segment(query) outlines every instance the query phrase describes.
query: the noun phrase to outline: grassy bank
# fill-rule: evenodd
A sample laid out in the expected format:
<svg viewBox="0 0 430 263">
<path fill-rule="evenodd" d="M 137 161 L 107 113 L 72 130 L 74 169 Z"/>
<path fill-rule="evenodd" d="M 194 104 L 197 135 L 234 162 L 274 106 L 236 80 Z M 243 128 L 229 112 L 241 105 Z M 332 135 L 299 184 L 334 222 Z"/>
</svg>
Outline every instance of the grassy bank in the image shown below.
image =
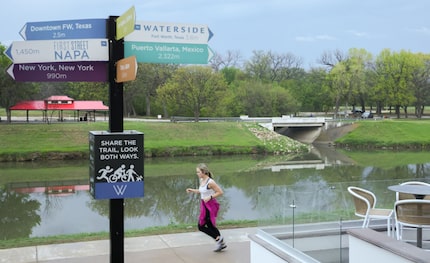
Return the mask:
<svg viewBox="0 0 430 263">
<path fill-rule="evenodd" d="M 347 134 L 336 140 L 336 146 L 342 148 L 365 149 L 379 149 L 402 150 L 413 149 L 417 150 L 428 149 L 430 148 L 430 120 L 383 120 L 381 121 L 361 121 L 356 123 L 356 128 Z"/>
<path fill-rule="evenodd" d="M 254 124 L 230 122 L 202 123 L 169 123 L 147 122 L 124 122 L 124 130 L 136 130 L 144 133 L 145 151 L 145 157 L 200 155 L 255 154 L 274 153 L 285 154 L 285 153 L 306 151 L 307 147 L 284 136 L 278 135 Z M 98 130 L 104 131 L 108 129 L 108 122 L 90 123 L 61 123 L 47 124 L 43 123 L 21 124 L 1 124 L 0 129 L 0 161 L 19 161 L 53 159 L 83 159 L 88 157 L 88 132 Z"/>
</svg>

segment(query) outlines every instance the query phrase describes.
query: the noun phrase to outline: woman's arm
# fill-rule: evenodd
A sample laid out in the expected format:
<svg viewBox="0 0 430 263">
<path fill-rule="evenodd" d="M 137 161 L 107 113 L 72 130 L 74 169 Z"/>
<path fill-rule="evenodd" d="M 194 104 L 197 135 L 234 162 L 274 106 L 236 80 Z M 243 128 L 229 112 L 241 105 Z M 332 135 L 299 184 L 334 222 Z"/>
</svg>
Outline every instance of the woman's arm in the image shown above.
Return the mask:
<svg viewBox="0 0 430 263">
<path fill-rule="evenodd" d="M 219 197 L 223 195 L 223 191 L 215 181 L 211 180 L 208 185 L 209 188 L 213 190 L 214 190 L 215 193 L 213 194 L 209 197 L 207 198 L 209 199 L 204 201 L 208 201 L 212 198 L 216 198 Z"/>
<path fill-rule="evenodd" d="M 188 188 L 187 187 L 186 192 L 189 193 L 199 194 L 199 190 L 198 189 Z"/>
</svg>

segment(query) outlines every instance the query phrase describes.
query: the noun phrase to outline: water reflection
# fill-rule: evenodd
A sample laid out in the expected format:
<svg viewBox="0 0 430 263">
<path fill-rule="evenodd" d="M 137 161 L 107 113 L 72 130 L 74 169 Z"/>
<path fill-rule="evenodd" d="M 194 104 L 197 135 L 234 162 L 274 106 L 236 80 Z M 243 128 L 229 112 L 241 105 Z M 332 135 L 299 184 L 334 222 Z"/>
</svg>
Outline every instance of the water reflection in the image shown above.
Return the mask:
<svg viewBox="0 0 430 263">
<path fill-rule="evenodd" d="M 6 191 L 0 188 L 0 236 L 4 239 L 10 239 L 29 236 L 32 232 L 33 227 L 39 224 L 42 218 L 36 213 L 40 206 L 40 202 L 31 198 L 29 195 Z"/>
<path fill-rule="evenodd" d="M 185 194 L 186 187 L 196 187 L 198 183 L 195 173 L 196 163 L 208 162 L 217 181 L 224 190 L 225 194 L 220 200 L 221 206 L 219 220 L 258 220 L 264 223 L 290 223 L 292 213 L 290 206 L 294 201 L 297 215 L 309 221 L 325 220 L 328 214 L 344 218 L 349 216 L 352 210 L 351 200 L 346 191 L 347 186 L 352 184 L 367 188 L 377 194 L 379 205 L 392 205 L 395 194 L 387 190 L 387 185 L 411 179 L 428 180 L 430 173 L 430 165 L 425 163 L 417 164 L 394 165 L 390 168 L 358 165 L 359 161 L 329 149 L 318 150 L 306 155 L 282 157 L 253 156 L 201 157 L 154 159 L 145 160 L 145 197 L 125 199 L 125 230 L 142 229 L 147 227 L 183 223 L 195 223 L 198 215 L 198 196 Z M 81 162 L 13 163 L 0 164 L 0 180 L 2 187 L 0 233 L 6 238 L 109 231 L 109 200 L 94 200 L 88 192 L 88 161 Z"/>
</svg>

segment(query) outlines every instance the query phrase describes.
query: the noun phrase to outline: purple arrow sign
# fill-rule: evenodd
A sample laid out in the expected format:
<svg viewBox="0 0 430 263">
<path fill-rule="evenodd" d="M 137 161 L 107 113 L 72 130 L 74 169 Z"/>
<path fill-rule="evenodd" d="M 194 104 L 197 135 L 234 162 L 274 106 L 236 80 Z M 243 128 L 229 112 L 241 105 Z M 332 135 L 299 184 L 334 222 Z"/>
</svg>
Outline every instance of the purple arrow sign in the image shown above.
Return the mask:
<svg viewBox="0 0 430 263">
<path fill-rule="evenodd" d="M 7 70 L 8 73 L 14 80 L 24 82 L 105 82 L 108 80 L 107 75 L 107 63 L 99 61 L 82 61 L 78 62 L 66 62 L 44 63 L 36 63 L 12 64 Z"/>
</svg>

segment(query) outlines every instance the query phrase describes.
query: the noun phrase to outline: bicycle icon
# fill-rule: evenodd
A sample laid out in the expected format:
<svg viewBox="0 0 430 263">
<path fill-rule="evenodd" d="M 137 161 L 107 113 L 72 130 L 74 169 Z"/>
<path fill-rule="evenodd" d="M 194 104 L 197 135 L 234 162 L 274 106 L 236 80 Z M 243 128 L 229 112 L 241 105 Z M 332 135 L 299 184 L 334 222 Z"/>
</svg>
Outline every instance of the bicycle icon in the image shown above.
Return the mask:
<svg viewBox="0 0 430 263">
<path fill-rule="evenodd" d="M 143 176 L 138 174 L 134 169 L 134 165 L 132 164 L 130 165 L 128 169 L 126 169 L 126 165 L 122 164 L 120 167 L 115 170 L 108 165 L 98 171 L 99 176 L 96 177 L 97 180 L 105 181 L 109 183 L 124 182 L 144 181 L 143 180 Z"/>
</svg>

